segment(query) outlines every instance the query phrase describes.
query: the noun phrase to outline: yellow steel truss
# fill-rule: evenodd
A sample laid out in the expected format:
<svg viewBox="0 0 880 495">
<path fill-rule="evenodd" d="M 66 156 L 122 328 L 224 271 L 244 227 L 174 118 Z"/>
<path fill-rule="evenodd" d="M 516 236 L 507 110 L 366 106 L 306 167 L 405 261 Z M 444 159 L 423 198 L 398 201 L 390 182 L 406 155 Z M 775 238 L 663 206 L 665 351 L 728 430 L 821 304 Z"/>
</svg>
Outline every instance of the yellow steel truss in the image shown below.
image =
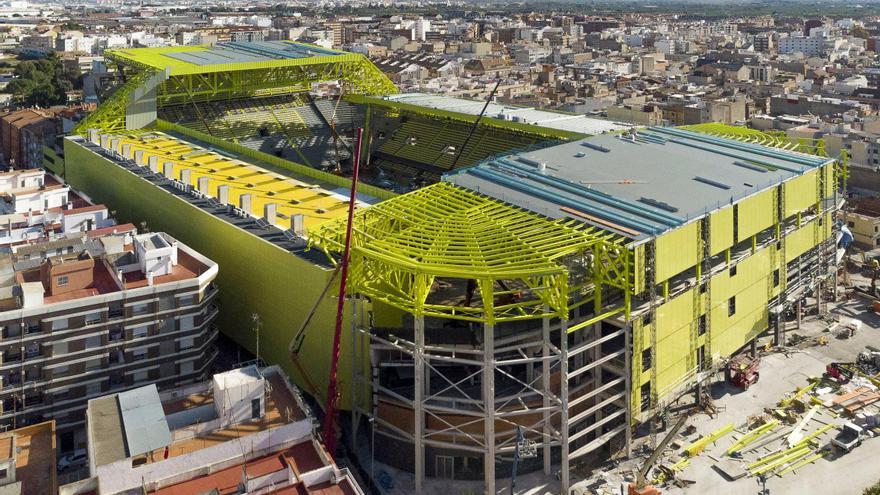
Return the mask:
<svg viewBox="0 0 880 495">
<path fill-rule="evenodd" d="M 457 186 L 442 182 L 358 211 L 355 215 L 349 285 L 351 292 L 366 295 L 418 316 L 433 316 L 491 323 L 554 316 L 567 318 L 570 299 L 582 300 L 585 293 L 598 297 L 596 282 L 629 290 L 630 254 L 615 236 L 573 220 L 552 220 L 517 208 Z M 324 250 L 331 259 L 344 248 L 345 219 L 322 224 L 310 232 L 310 244 Z M 446 284 L 463 284 L 473 280 L 476 295 L 472 305 L 445 299 L 431 290 Z M 571 275 L 569 267 L 584 267 Z"/>
</svg>

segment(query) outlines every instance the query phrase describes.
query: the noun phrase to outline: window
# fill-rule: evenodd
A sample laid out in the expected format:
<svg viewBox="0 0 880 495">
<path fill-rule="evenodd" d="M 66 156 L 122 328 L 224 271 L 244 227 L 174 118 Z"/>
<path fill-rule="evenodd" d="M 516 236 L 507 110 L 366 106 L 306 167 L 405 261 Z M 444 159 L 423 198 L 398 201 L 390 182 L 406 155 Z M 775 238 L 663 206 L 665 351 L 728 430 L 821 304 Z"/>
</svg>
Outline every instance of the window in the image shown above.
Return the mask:
<svg viewBox="0 0 880 495">
<path fill-rule="evenodd" d="M 256 398 L 251 400 L 252 414 L 252 419 L 258 419 L 262 416 L 261 411 L 261 402 L 260 398 Z"/>
<path fill-rule="evenodd" d="M 643 315 L 642 322 L 643 326 L 645 326 L 650 325 L 652 320 L 651 318 L 651 314 L 652 313 L 648 312 Z"/>
<path fill-rule="evenodd" d="M 697 364 L 697 369 L 702 370 L 705 366 L 705 345 L 701 345 L 697 350 L 696 360 Z"/>
<path fill-rule="evenodd" d="M 180 350 L 185 350 L 194 347 L 194 338 L 192 337 L 187 337 L 189 338 L 184 338 L 180 340 Z"/>
<path fill-rule="evenodd" d="M 35 321 L 36 322 L 28 322 L 27 325 L 27 329 L 26 333 L 30 334 L 35 333 L 40 331 L 41 329 L 40 323 Z"/>
<path fill-rule="evenodd" d="M 123 339 L 124 333 L 122 329 L 117 327 L 118 328 L 113 328 L 109 330 L 108 341 L 113 342 L 119 341 Z"/>
<path fill-rule="evenodd" d="M 737 265 L 734 265 L 730 267 L 729 272 L 729 276 L 731 277 L 736 276 L 737 272 Z"/>
<path fill-rule="evenodd" d="M 728 299 L 728 316 L 731 317 L 735 314 L 736 310 L 736 297 L 734 296 Z"/>
<path fill-rule="evenodd" d="M 187 361 L 180 363 L 179 368 L 180 366 L 180 370 L 179 374 L 182 375 L 186 375 L 192 373 L 194 370 L 194 361 L 190 360 L 191 361 Z"/>
<path fill-rule="evenodd" d="M 435 477 L 442 479 L 454 479 L 454 456 L 438 455 L 435 457 L 436 469 Z"/>
<path fill-rule="evenodd" d="M 650 348 L 649 348 L 642 351 L 642 368 L 643 372 L 649 371 L 652 366 L 652 353 Z"/>
<path fill-rule="evenodd" d="M 131 307 L 131 311 L 132 315 L 140 315 L 146 313 L 148 310 L 148 306 L 147 302 L 142 304 L 138 304 L 134 305 Z"/>
<path fill-rule="evenodd" d="M 133 361 L 137 361 L 146 359 L 147 355 L 147 350 L 142 348 L 143 349 L 138 349 L 132 352 L 132 359 Z"/>
<path fill-rule="evenodd" d="M 133 374 L 132 377 L 133 382 L 139 382 L 146 381 L 148 378 L 148 372 L 146 371 L 138 371 Z"/>
<path fill-rule="evenodd" d="M 69 320 L 65 318 L 61 319 L 53 320 L 52 325 L 52 330 L 63 330 L 68 328 L 69 324 Z"/>
<path fill-rule="evenodd" d="M 100 335 L 98 336 L 94 336 L 88 337 L 85 341 L 85 349 L 93 349 L 102 346 L 102 339 Z"/>
<path fill-rule="evenodd" d="M 61 275 L 63 276 L 58 276 L 56 279 L 56 284 L 59 286 L 65 286 L 67 285 L 69 281 L 69 277 L 66 275 Z"/>
<path fill-rule="evenodd" d="M 60 356 L 66 354 L 68 351 L 68 342 L 55 342 L 52 347 L 52 356 Z"/>
<path fill-rule="evenodd" d="M 52 372 L 53 376 L 62 376 L 66 374 L 69 370 L 69 366 L 65 365 L 61 365 L 63 366 L 58 366 L 52 369 Z"/>
<path fill-rule="evenodd" d="M 148 326 L 144 325 L 144 326 L 137 327 L 132 330 L 132 338 L 135 339 L 146 337 L 148 334 Z"/>
<path fill-rule="evenodd" d="M 179 323 L 179 330 L 190 330 L 195 328 L 194 320 L 194 316 L 188 316 L 180 318 Z"/>
<path fill-rule="evenodd" d="M 89 371 L 97 370 L 101 368 L 102 367 L 102 363 L 100 358 L 96 359 L 93 359 L 86 362 L 86 370 Z"/>
<path fill-rule="evenodd" d="M 103 391 L 103 387 L 101 382 L 94 383 L 89 383 L 86 387 L 86 395 L 93 395 L 98 394 Z"/>
<path fill-rule="evenodd" d="M 704 335 L 706 332 L 706 315 L 704 314 L 699 316 L 698 321 L 698 335 Z"/>
<path fill-rule="evenodd" d="M 651 408 L 651 389 L 650 382 L 647 382 L 641 386 L 640 391 L 641 407 L 640 405 L 641 411 L 645 411 Z"/>
<path fill-rule="evenodd" d="M 780 283 L 780 274 L 779 269 L 775 269 L 773 273 L 773 285 L 774 287 L 778 287 Z"/>
<path fill-rule="evenodd" d="M 183 297 L 179 298 L 179 306 L 181 307 L 188 306 L 192 305 L 196 303 L 196 300 L 195 295 L 188 295 Z"/>
<path fill-rule="evenodd" d="M 89 313 L 85 318 L 85 325 L 92 325 L 97 324 L 101 322 L 101 316 L 100 312 Z"/>
</svg>

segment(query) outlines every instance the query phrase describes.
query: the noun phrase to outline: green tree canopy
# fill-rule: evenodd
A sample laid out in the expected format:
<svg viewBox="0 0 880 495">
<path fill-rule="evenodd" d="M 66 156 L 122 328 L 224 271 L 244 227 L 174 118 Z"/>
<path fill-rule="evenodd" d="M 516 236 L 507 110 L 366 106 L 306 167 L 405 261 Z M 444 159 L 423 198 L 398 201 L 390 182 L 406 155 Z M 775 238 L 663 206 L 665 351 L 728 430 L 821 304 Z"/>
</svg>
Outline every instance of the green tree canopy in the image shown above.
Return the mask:
<svg viewBox="0 0 880 495">
<path fill-rule="evenodd" d="M 13 73 L 15 77 L 7 87 L 7 91 L 11 92 L 20 103 L 27 106 L 36 106 L 47 107 L 67 103 L 67 92 L 73 90 L 73 83 L 65 72 L 61 60 L 53 52 L 44 58 L 32 61 L 24 61 L 17 65 Z"/>
</svg>

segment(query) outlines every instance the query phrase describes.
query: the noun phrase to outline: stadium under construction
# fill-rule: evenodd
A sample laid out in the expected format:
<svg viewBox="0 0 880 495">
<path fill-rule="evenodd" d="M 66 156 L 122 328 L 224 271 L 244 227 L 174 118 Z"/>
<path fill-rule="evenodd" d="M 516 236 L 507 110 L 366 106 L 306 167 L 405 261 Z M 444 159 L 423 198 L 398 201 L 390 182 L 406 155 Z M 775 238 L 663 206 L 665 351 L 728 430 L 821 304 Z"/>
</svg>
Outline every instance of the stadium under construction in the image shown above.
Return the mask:
<svg viewBox="0 0 880 495">
<path fill-rule="evenodd" d="M 336 301 L 330 296 L 344 243 L 355 130 L 364 128 L 362 175 L 354 221 L 345 326 L 339 372 L 343 436 L 355 444 L 374 434 L 376 460 L 414 473 L 417 492 L 427 478 L 484 480 L 486 493 L 496 493 L 496 478 L 507 477 L 515 451 L 530 443 L 538 456 L 519 460 L 519 469 L 558 473 L 565 493 L 571 465 L 628 451 L 635 426 L 650 419 L 712 376 L 731 357 L 769 331 L 780 341 L 785 310 L 811 293 L 821 302 L 826 280 L 836 274 L 837 211 L 845 178 L 845 160 L 825 157 L 820 143 L 798 143 L 728 127 L 626 129 L 612 122 L 495 104 L 481 119 L 472 102 L 448 97 L 397 95 L 393 84 L 364 57 L 286 41 L 107 51 L 121 84 L 65 143 L 64 162 L 55 170 L 74 186 L 115 209 L 118 218 L 168 232 L 218 262 L 222 331 L 267 361 L 280 364 L 320 404 L 326 399 Z"/>
</svg>

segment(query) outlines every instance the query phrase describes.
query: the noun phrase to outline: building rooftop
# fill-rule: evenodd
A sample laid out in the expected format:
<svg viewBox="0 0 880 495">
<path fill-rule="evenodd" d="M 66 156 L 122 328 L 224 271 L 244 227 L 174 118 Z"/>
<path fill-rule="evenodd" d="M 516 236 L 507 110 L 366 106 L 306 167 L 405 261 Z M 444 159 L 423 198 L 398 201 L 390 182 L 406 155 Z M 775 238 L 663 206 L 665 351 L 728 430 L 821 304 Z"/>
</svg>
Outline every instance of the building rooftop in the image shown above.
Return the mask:
<svg viewBox="0 0 880 495">
<path fill-rule="evenodd" d="M 53 494 L 57 491 L 55 421 L 49 421 L 16 429 L 0 434 L 0 465 L 4 466 L 4 470 L 9 473 L 5 468 L 6 462 L 15 462 L 14 476 L 10 479 L 4 476 L 0 483 L 10 483 L 0 486 L 0 493 L 17 495 L 42 494 Z"/>
<path fill-rule="evenodd" d="M 248 193 L 251 197 L 250 213 L 257 218 L 263 214 L 265 205 L 271 203 L 276 205 L 276 221 L 286 229 L 290 227 L 290 219 L 295 215 L 303 215 L 303 226 L 307 229 L 311 226 L 347 215 L 348 197 L 342 194 L 285 174 L 229 157 L 207 149 L 191 142 L 178 139 L 160 132 L 128 136 L 112 136 L 107 142 L 108 146 L 118 139 L 118 148 L 130 144 L 129 153 L 133 158 L 140 151 L 143 156 L 142 162 L 137 164 L 150 172 L 149 159 L 157 156 L 157 169 L 164 173 L 164 163 L 173 163 L 172 179 L 179 179 L 184 171 L 190 175 L 188 185 L 197 190 L 200 178 L 208 178 L 208 191 L 205 196 L 217 199 L 219 186 L 228 186 L 228 203 L 238 205 L 240 196 Z"/>
<path fill-rule="evenodd" d="M 91 479 L 78 483 L 96 487 L 95 495 L 113 495 L 136 490 L 159 495 L 201 495 L 207 493 L 232 493 L 242 482 L 248 486 L 248 492 L 273 488 L 259 493 L 323 494 L 330 495 L 363 493 L 348 472 L 335 466 L 313 435 L 312 418 L 305 413 L 305 406 L 278 366 L 259 368 L 251 366 L 216 375 L 212 381 L 156 394 L 154 385 L 90 400 L 87 415 Z M 156 449 L 132 449 L 128 422 L 154 424 L 161 417 L 162 428 L 169 432 L 167 444 L 158 437 L 150 440 Z M 135 409 L 150 412 L 133 417 L 125 412 L 126 394 L 134 399 Z M 261 404 L 261 416 L 255 417 L 254 403 Z M 154 426 L 142 429 L 144 434 L 158 430 Z"/>
<path fill-rule="evenodd" d="M 318 62 L 326 62 L 328 57 L 336 57 L 352 59 L 360 59 L 359 55 L 335 51 L 312 45 L 287 41 L 262 41 L 258 42 L 226 42 L 213 45 L 177 46 L 113 50 L 105 52 L 106 57 L 139 66 L 144 66 L 161 70 L 168 69 L 171 75 L 182 75 L 221 71 L 260 69 L 301 65 Z"/>
<path fill-rule="evenodd" d="M 605 135 L 491 160 L 446 176 L 445 180 L 552 218 L 572 217 L 636 240 L 641 240 L 661 233 L 826 163 L 830 159 L 758 146 L 677 129 L 652 128 L 634 135 Z"/>
<path fill-rule="evenodd" d="M 622 130 L 630 127 L 610 121 L 579 115 L 552 112 L 526 107 L 490 103 L 486 109 L 485 116 L 518 122 L 565 131 L 591 135 Z M 385 96 L 386 100 L 472 115 L 480 115 L 486 102 L 483 101 L 429 94 L 415 93 L 402 94 Z"/>
<path fill-rule="evenodd" d="M 6 275 L 0 283 L 0 300 L 0 310 L 4 311 L 45 304 L 51 304 L 185 280 L 196 279 L 211 270 L 216 270 L 216 264 L 163 233 L 154 233 L 147 236 L 134 236 L 134 226 L 127 225 L 116 228 L 108 228 L 99 236 L 94 231 L 72 234 L 58 239 L 13 247 L 11 254 L 0 257 L 0 272 Z M 148 241 L 160 236 L 167 243 L 173 241 L 176 261 L 163 273 L 146 272 L 136 253 L 135 245 L 142 240 Z M 145 243 L 148 252 L 157 250 L 149 241 Z M 57 282 L 57 277 L 67 277 L 62 285 Z"/>
</svg>

